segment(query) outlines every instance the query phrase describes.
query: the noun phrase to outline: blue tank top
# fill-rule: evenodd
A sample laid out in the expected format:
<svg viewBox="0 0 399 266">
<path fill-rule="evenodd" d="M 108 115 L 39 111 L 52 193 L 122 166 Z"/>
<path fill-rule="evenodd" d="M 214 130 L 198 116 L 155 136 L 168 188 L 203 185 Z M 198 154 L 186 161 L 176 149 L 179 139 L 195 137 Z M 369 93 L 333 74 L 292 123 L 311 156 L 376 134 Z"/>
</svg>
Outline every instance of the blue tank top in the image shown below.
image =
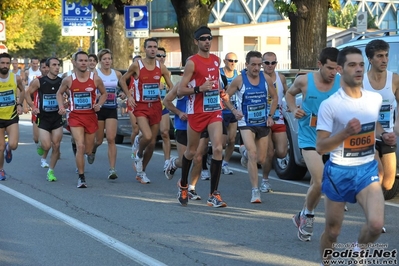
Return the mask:
<svg viewBox="0 0 399 266">
<path fill-rule="evenodd" d="M 220 75 L 221 75 L 225 76 L 227 80 L 227 84 L 231 84 L 232 80 L 238 76 L 238 74 L 237 70 L 234 70 L 234 74 L 233 77 L 228 77 L 226 76 L 223 68 L 220 68 Z M 235 102 L 236 97 L 235 94 L 231 96 L 230 99 L 231 104 L 235 107 Z M 231 114 L 231 112 L 230 110 L 226 108 L 227 109 L 223 109 L 222 114 Z"/>
<path fill-rule="evenodd" d="M 237 97 L 237 105 L 239 104 L 241 106 L 241 110 L 244 116 L 239 122 L 239 126 L 266 126 L 267 116 L 267 87 L 266 80 L 262 72 L 259 76 L 260 78 L 258 85 L 252 85 L 248 80 L 246 72 L 242 72 L 242 77 L 243 85 L 240 90 L 241 97 Z"/>
<path fill-rule="evenodd" d="M 175 114 L 174 125 L 175 130 L 187 130 L 187 120 L 181 120 L 179 116 L 180 115 Z M 176 108 L 183 112 L 187 113 L 187 106 L 188 96 L 185 96 L 181 98 L 178 98 L 176 104 Z"/>
<path fill-rule="evenodd" d="M 332 88 L 326 92 L 319 91 L 316 87 L 314 80 L 314 73 L 308 73 L 307 76 L 308 80 L 308 84 L 306 97 L 302 101 L 302 108 L 306 114 L 305 116 L 298 120 L 298 140 L 299 148 L 309 148 L 307 147 L 316 148 L 316 141 L 317 133 L 316 135 L 317 117 L 318 112 L 321 102 L 329 97 L 337 91 L 340 87 L 340 75 L 336 75 Z"/>
</svg>

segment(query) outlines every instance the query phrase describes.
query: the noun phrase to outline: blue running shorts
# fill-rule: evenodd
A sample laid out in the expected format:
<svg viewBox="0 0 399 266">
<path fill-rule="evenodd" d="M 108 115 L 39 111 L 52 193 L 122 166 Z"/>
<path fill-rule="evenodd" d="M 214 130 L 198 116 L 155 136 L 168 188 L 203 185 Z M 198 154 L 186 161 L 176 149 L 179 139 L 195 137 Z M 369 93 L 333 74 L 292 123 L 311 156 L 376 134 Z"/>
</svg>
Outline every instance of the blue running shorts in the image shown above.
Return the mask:
<svg viewBox="0 0 399 266">
<path fill-rule="evenodd" d="M 324 167 L 322 186 L 322 192 L 331 200 L 337 202 L 342 202 L 357 203 L 356 195 L 362 190 L 374 182 L 379 182 L 378 171 L 378 164 L 376 160 L 374 160 L 363 165 L 353 166 L 344 166 L 335 164 L 328 160 Z"/>
</svg>

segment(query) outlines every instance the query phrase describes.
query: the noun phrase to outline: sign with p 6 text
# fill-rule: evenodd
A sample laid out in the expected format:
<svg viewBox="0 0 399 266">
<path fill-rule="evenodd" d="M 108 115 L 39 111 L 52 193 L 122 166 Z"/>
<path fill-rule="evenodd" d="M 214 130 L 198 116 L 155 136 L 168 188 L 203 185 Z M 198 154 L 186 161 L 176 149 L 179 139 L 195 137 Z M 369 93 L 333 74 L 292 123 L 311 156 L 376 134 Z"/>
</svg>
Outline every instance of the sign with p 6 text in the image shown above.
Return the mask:
<svg viewBox="0 0 399 266">
<path fill-rule="evenodd" d="M 149 24 L 148 11 L 147 6 L 124 6 L 125 24 L 125 34 L 127 38 L 135 38 L 148 37 L 149 31 Z"/>
<path fill-rule="evenodd" d="M 73 2 L 68 4 L 67 0 L 62 0 L 62 36 L 94 36 L 93 19 L 93 8 L 91 2 L 86 6 L 81 5 L 81 2 L 77 3 Z"/>
</svg>

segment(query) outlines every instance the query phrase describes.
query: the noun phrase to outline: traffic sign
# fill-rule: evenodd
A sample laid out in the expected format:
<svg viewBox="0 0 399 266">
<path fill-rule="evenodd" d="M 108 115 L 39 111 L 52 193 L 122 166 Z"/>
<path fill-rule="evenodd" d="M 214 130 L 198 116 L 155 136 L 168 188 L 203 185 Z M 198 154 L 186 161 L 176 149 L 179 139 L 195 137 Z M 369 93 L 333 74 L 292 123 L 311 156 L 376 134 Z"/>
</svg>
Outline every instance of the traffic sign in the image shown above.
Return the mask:
<svg viewBox="0 0 399 266">
<path fill-rule="evenodd" d="M 0 20 L 0 41 L 5 41 L 6 39 L 6 33 L 5 20 Z"/>
<path fill-rule="evenodd" d="M 83 6 L 81 2 L 77 3 L 73 2 L 68 4 L 67 0 L 62 0 L 62 36 L 94 36 L 93 17 L 93 8 L 91 2 L 87 5 Z"/>
<path fill-rule="evenodd" d="M 358 12 L 357 15 L 357 31 L 358 33 L 367 32 L 367 22 L 368 20 L 367 15 L 367 11 L 363 11 L 365 12 Z"/>
<path fill-rule="evenodd" d="M 125 34 L 127 38 L 135 38 L 148 37 L 149 31 L 149 24 L 148 11 L 147 6 L 124 6 L 125 24 Z"/>
<path fill-rule="evenodd" d="M 0 44 L 0 53 L 7 53 L 8 51 L 8 47 L 7 49 L 6 45 L 2 44 Z"/>
</svg>

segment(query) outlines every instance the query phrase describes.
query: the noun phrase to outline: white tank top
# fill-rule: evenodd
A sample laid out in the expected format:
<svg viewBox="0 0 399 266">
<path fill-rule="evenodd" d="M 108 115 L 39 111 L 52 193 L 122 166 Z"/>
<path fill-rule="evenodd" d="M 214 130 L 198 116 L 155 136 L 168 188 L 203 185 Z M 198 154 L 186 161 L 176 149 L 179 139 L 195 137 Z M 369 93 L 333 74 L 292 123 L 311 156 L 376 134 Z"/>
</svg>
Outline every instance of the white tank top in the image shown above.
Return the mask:
<svg viewBox="0 0 399 266">
<path fill-rule="evenodd" d="M 370 91 L 379 93 L 383 99 L 382 105 L 379 114 L 379 118 L 378 120 L 386 132 L 393 132 L 394 122 L 394 117 L 395 105 L 396 99 L 394 94 L 392 88 L 393 73 L 391 71 L 387 71 L 386 83 L 382 89 L 376 91 L 371 85 L 367 73 L 364 74 L 364 78 L 363 83 L 364 89 Z"/>
<path fill-rule="evenodd" d="M 97 71 L 97 75 L 101 78 L 103 82 L 107 92 L 107 99 L 103 105 L 104 108 L 116 108 L 117 106 L 117 92 L 118 78 L 115 71 L 111 68 L 111 73 L 108 75 L 103 74 L 99 68 Z"/>
<path fill-rule="evenodd" d="M 42 76 L 41 75 L 41 71 L 39 69 L 35 71 L 32 70 L 32 68 L 29 68 L 28 71 L 29 71 L 28 80 L 28 87 L 32 81 L 38 77 Z"/>
</svg>

